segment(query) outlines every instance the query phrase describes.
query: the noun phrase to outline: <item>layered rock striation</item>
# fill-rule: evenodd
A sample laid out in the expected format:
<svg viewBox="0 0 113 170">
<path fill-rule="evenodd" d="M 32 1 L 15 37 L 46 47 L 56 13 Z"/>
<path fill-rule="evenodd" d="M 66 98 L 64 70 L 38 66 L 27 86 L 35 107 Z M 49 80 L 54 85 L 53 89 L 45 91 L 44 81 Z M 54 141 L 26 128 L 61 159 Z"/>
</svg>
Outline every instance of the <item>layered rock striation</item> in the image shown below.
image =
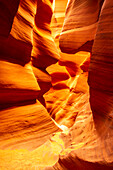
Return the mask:
<svg viewBox="0 0 113 170">
<path fill-rule="evenodd" d="M 97 1 L 91 0 L 80 1 L 76 0 L 70 0 L 68 3 L 65 15 L 65 18 L 62 30 L 59 41 L 60 43 L 60 47 L 62 52 L 70 53 L 74 53 L 81 50 L 86 51 L 91 51 L 91 48 L 96 31 L 97 27 L 98 20 L 102 3 L 103 3 L 103 0 L 95 0 Z"/>
<path fill-rule="evenodd" d="M 50 75 L 46 72 L 46 67 L 58 61 L 59 55 L 53 39 L 52 40 L 50 25 L 52 14 L 52 1 L 41 1 L 33 0 L 29 1 L 25 0 L 15 1 L 0 1 L 0 62 L 0 95 L 1 125 L 0 132 L 1 136 L 0 143 L 0 149 L 13 148 L 26 148 L 31 150 L 42 144 L 48 135 L 59 129 L 52 120 L 49 115 L 47 111 L 44 107 L 45 103 L 43 96 L 44 93 L 50 89 L 51 85 L 51 79 Z M 32 136 L 35 134 L 36 138 Z M 27 143 L 31 143 L 28 146 Z M 35 145 L 33 142 L 34 139 Z"/>
<path fill-rule="evenodd" d="M 12 1 L 0 1 L 0 13 L 2 17 L 0 19 L 0 118 L 1 122 L 0 131 L 0 168 L 5 169 L 50 169 L 76 169 L 80 170 L 97 169 L 113 169 L 113 147 L 112 140 L 113 136 L 112 105 L 112 38 L 113 33 L 112 22 L 112 8 L 113 4 L 111 0 L 80 0 L 68 1 L 65 17 L 64 24 L 63 23 L 65 9 L 67 1 L 56 1 L 56 7 L 54 2 L 52 7 L 52 0 L 26 0 Z M 55 41 L 58 46 L 60 44 L 61 51 L 56 48 Z M 50 26 L 53 9 L 54 13 L 51 26 Z M 62 24 L 63 25 L 62 31 L 59 38 Z M 66 53 L 74 53 L 72 54 L 64 54 Z M 57 132 L 62 129 L 62 132 Z M 52 27 L 53 32 L 50 31 Z"/>
</svg>

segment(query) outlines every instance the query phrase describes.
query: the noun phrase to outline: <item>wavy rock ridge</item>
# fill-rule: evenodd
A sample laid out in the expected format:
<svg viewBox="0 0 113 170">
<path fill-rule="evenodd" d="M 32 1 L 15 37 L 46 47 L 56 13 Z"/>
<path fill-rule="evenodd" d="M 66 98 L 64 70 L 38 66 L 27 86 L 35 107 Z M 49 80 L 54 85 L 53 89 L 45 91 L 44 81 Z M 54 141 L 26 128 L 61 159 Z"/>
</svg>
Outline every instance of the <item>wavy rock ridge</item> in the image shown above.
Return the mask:
<svg viewBox="0 0 113 170">
<path fill-rule="evenodd" d="M 54 42 L 51 36 L 50 24 L 52 15 L 52 2 L 48 0 L 49 1 L 37 1 L 33 0 L 29 1 L 23 0 L 18 1 L 1 1 L 0 12 L 1 16 L 5 15 L 5 20 L 4 17 L 0 19 L 1 30 L 0 33 L 1 37 L 0 42 L 0 88 L 0 94 L 1 124 L 0 132 L 1 136 L 0 143 L 1 143 L 0 147 L 1 149 L 12 148 L 24 148 L 32 150 L 43 143 L 47 136 L 48 136 L 59 129 L 52 120 L 44 107 L 45 103 L 43 95 L 51 86 L 51 78 L 46 69 L 47 66 L 57 62 L 59 55 Z M 10 26 L 6 27 L 8 19 L 9 25 Z M 47 13 L 47 16 L 45 17 L 44 13 Z M 42 19 L 39 19 L 40 15 L 42 16 Z M 45 131 L 47 127 L 47 130 L 49 125 L 49 130 Z M 36 134 L 36 138 L 32 135 Z M 34 138 L 35 143 L 34 145 L 33 138 Z M 40 104 L 37 99 L 41 102 Z M 29 145 L 26 143 L 30 143 Z M 4 12 L 7 11 L 7 13 Z M 32 140 L 32 142 L 29 141 Z"/>
<path fill-rule="evenodd" d="M 73 0 L 68 1 L 65 18 L 63 25 L 64 13 L 67 1 L 56 1 L 56 4 L 51 27 L 50 25 L 52 14 L 52 0 L 47 0 L 29 1 L 24 0 L 16 1 L 11 1 L 1 1 L 1 13 L 4 17 L 0 19 L 1 25 L 0 31 L 1 35 L 0 46 L 0 96 L 0 118 L 1 122 L 0 133 L 1 136 L 0 141 L 0 169 L 7 169 L 50 169 L 76 169 L 80 170 L 97 169 L 113 169 L 113 149 L 112 140 L 113 136 L 112 127 L 112 37 L 112 8 L 113 4 L 111 0 L 101 0 L 91 1 L 87 0 L 83 1 Z M 51 35 L 51 28 L 53 29 L 53 33 L 54 41 Z M 54 45 L 60 45 L 61 51 Z M 60 34 L 62 23 L 63 26 L 61 34 Z M 77 52 L 81 50 L 89 52 Z"/>
</svg>

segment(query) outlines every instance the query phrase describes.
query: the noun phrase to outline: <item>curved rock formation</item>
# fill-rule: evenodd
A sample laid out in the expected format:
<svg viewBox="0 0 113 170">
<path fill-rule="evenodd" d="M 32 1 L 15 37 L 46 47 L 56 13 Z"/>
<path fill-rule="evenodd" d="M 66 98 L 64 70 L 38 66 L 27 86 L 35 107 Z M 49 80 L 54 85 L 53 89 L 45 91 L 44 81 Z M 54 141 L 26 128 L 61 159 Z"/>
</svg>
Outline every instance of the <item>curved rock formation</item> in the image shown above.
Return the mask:
<svg viewBox="0 0 113 170">
<path fill-rule="evenodd" d="M 93 42 L 92 39 L 93 41 L 96 32 L 98 19 L 100 11 L 101 6 L 103 2 L 103 0 L 95 0 L 97 1 L 91 0 L 80 1 L 76 0 L 70 0 L 67 7 L 65 17 L 63 28 L 61 33 L 59 41 L 60 41 L 60 47 L 62 52 L 70 53 L 74 53 L 81 50 L 87 51 L 91 51 L 91 47 Z"/>
<path fill-rule="evenodd" d="M 6 149 L 7 148 L 22 148 L 33 149 L 42 144 L 51 134 L 59 129 L 57 125 L 53 122 L 45 108 L 41 105 L 45 105 L 43 94 L 50 89 L 51 85 L 51 79 L 50 75 L 46 72 L 46 67 L 58 61 L 59 55 L 53 39 L 52 40 L 50 25 L 52 14 L 52 0 L 42 1 L 33 0 L 27 1 L 28 0 L 12 1 L 6 1 L 2 0 L 0 3 L 0 63 L 0 97 L 1 123 L 0 132 L 1 136 L 0 143 L 0 148 Z M 33 137 L 34 133 L 37 136 Z M 41 103 L 36 100 L 38 99 Z"/>
<path fill-rule="evenodd" d="M 70 140 L 70 144 L 65 141 L 66 136 L 64 134 L 63 139 L 66 145 L 66 149 L 64 151 L 61 155 L 58 162 L 52 169 L 67 169 L 112 169 L 113 161 L 113 153 L 112 134 L 113 136 L 112 125 L 113 122 L 112 117 L 112 109 L 113 111 L 112 102 L 112 48 L 112 39 L 113 31 L 112 24 L 110 24 L 112 20 L 112 9 L 113 3 L 109 0 L 105 0 L 103 5 L 101 11 L 98 22 L 96 35 L 94 39 L 94 44 L 93 46 L 91 60 L 89 72 L 90 97 L 90 102 L 92 111 L 91 113 L 90 108 L 88 102 L 85 107 L 82 111 L 78 113 L 75 123 L 71 129 L 69 133 Z M 81 35 L 81 44 L 76 44 L 79 40 L 78 36 L 72 32 L 71 29 L 67 32 L 70 33 L 70 37 L 75 35 L 75 45 L 72 46 L 75 51 L 82 49 L 82 45 L 83 41 L 85 42 L 90 41 L 88 37 L 84 40 Z M 71 47 L 71 41 L 67 41 L 68 46 L 63 44 L 66 44 L 64 39 L 63 34 L 65 35 L 66 31 L 64 29 L 64 34 L 62 31 L 60 44 L 61 50 L 64 47 L 68 48 L 63 51 L 72 52 L 67 49 Z M 67 22 L 70 17 L 67 17 L 66 21 L 69 25 L 71 23 Z M 85 72 L 85 70 L 82 63 L 81 67 Z M 69 14 L 73 11 L 70 7 Z M 74 5 L 76 10 L 76 6 L 77 0 Z M 87 33 L 84 29 L 84 34 Z M 71 5 L 69 2 L 69 8 Z M 84 18 L 84 16 L 80 15 Z M 65 29 L 65 22 L 64 27 Z M 72 26 L 73 28 L 73 23 Z"/>
<path fill-rule="evenodd" d="M 69 53 L 74 53 L 80 50 L 90 51 L 94 38 L 94 42 L 91 59 L 90 58 L 90 53 L 84 52 L 79 52 L 71 55 L 58 52 L 51 35 L 55 36 L 55 41 L 58 45 L 59 30 L 60 31 L 64 16 L 64 6 L 66 6 L 67 0 L 57 1 L 57 8 L 60 4 L 59 14 L 63 14 L 60 18 L 56 9 L 53 18 L 53 22 L 51 26 L 53 30 L 53 35 L 51 31 L 50 25 L 52 13 L 52 0 L 37 0 L 3 1 L 0 2 L 0 12 L 1 16 L 0 21 L 0 96 L 0 169 L 43 169 L 47 170 L 56 169 L 60 170 L 64 169 L 69 170 L 76 169 L 78 170 L 113 169 L 113 146 L 112 141 L 113 137 L 112 104 L 112 38 L 113 32 L 112 23 L 112 8 L 113 4 L 112 0 L 97 0 L 79 0 L 69 1 L 66 12 L 66 16 L 62 32 L 60 36 L 60 46 L 62 51 Z M 87 82 L 88 74 L 89 70 L 89 87 Z M 58 32 L 54 33 L 56 28 L 58 28 Z M 58 132 L 61 128 L 63 132 Z"/>
<path fill-rule="evenodd" d="M 112 73 L 113 73 L 112 67 L 113 69 L 112 63 L 113 65 L 113 49 L 112 45 L 113 41 L 112 39 L 113 35 L 113 24 L 111 24 L 113 20 L 112 18 L 113 14 L 112 12 L 113 8 L 113 2 L 109 0 L 108 1 L 106 0 L 103 5 L 99 19 L 99 21 L 97 31 L 95 38 L 93 47 L 92 52 L 90 67 L 89 72 L 89 78 L 90 92 L 91 98 L 90 96 L 91 103 L 91 107 L 94 113 L 102 114 L 102 116 L 112 117 L 113 116 L 112 113 L 113 105 L 112 101 L 113 97 L 113 89 L 112 91 L 113 83 L 113 77 Z"/>
</svg>

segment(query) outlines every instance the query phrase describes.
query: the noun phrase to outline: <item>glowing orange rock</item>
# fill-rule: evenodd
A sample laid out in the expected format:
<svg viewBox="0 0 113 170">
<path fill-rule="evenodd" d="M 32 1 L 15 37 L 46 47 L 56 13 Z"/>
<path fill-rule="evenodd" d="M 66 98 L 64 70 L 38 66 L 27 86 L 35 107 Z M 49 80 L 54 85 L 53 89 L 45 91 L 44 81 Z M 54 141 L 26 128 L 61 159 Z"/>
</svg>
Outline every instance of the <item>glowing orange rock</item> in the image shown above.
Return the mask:
<svg viewBox="0 0 113 170">
<path fill-rule="evenodd" d="M 1 136 L 0 143 L 0 149 L 22 149 L 33 150 L 35 149 L 46 141 L 53 132 L 58 131 L 58 128 L 51 119 L 48 113 L 44 107 L 37 101 L 38 102 L 33 101 L 35 102 L 29 102 L 29 104 L 22 106 L 15 107 L 13 108 L 9 108 L 5 110 L 1 111 L 1 125 L 0 132 Z"/>
<path fill-rule="evenodd" d="M 79 2 L 75 0 L 70 0 L 67 7 L 65 17 L 63 28 L 61 33 L 59 41 L 60 41 L 60 47 L 62 51 L 62 52 L 73 53 L 78 52 L 76 51 L 84 50 L 91 51 L 92 41 L 94 38 L 96 31 L 99 13 L 100 12 L 100 8 L 102 4 L 103 0 L 96 0 L 98 1 L 88 0 L 84 1 L 84 0 Z"/>
<path fill-rule="evenodd" d="M 82 64 L 81 62 L 80 68 L 85 72 L 87 72 L 89 68 L 90 60 L 91 57 L 89 53 L 88 57 L 86 57 L 86 58 L 83 62 Z"/>
<path fill-rule="evenodd" d="M 112 140 L 113 136 L 112 127 L 112 60 L 112 26 L 111 22 L 112 10 L 112 0 L 105 0 L 99 20 L 99 24 L 94 42 L 89 75 L 90 97 L 88 91 L 89 87 L 87 83 L 88 72 L 88 68 L 90 60 L 89 53 L 79 53 L 75 55 L 66 55 L 60 52 L 61 58 L 58 63 L 51 66 L 50 65 L 58 61 L 59 54 L 51 36 L 50 24 L 52 13 L 52 0 L 34 1 L 20 0 L 20 3 L 16 0 L 11 12 L 9 2 L 2 2 L 0 7 L 4 13 L 7 7 L 11 15 L 10 20 L 10 24 L 5 22 L 9 22 L 8 15 L 4 15 L 5 21 L 1 16 L 0 20 L 1 24 L 1 33 L 2 37 L 0 40 L 0 84 L 1 88 L 0 93 L 1 112 L 0 117 L 1 122 L 0 131 L 0 149 L 22 149 L 13 151 L 0 151 L 0 156 L 1 168 L 6 168 L 6 165 L 11 169 L 19 168 L 36 169 L 81 169 L 113 169 L 112 165 L 113 159 L 113 147 Z M 102 1 L 77 1 L 70 0 L 68 6 L 66 14 L 66 18 L 60 40 L 62 51 L 69 52 L 74 52 L 81 49 L 89 50 L 93 40 Z M 53 18 L 62 23 L 64 15 L 60 17 Z M 48 111 L 59 124 L 59 125 L 50 118 Z M 53 134 L 61 128 L 65 131 Z M 64 1 L 57 1 L 58 5 Z M 92 109 L 90 109 L 89 96 Z M 47 111 L 42 105 L 46 105 Z M 104 34 L 106 40 L 102 39 Z M 105 45 L 107 40 L 109 46 Z M 72 14 L 76 14 L 74 19 Z M 61 29 L 60 24 L 58 32 Z M 107 18 L 102 17 L 107 15 Z M 75 26 L 77 22 L 78 27 Z M 32 152 L 27 150 L 34 150 Z M 65 124 L 69 129 L 64 126 Z M 70 31 L 69 29 L 75 29 Z M 105 115 L 109 117 L 107 119 Z M 48 92 L 44 95 L 47 90 Z M 50 139 L 51 134 L 53 135 Z M 74 36 L 75 33 L 76 40 Z M 90 41 L 90 43 L 85 42 Z M 5 165 L 7 159 L 7 164 Z M 96 68 L 97 70 L 95 75 Z"/>
<path fill-rule="evenodd" d="M 102 114 L 102 116 L 112 117 L 113 103 L 113 94 L 112 96 L 113 88 L 113 76 L 112 72 L 113 66 L 113 45 L 112 47 L 113 39 L 112 41 L 113 33 L 113 24 L 109 24 L 112 22 L 112 18 L 113 14 L 112 15 L 113 5 L 113 1 L 109 0 L 108 1 L 106 0 L 103 5 L 99 19 L 99 22 L 97 30 L 92 51 L 92 55 L 90 64 L 89 73 L 89 79 L 90 91 L 91 95 L 90 97 L 91 103 L 91 107 L 94 113 Z M 109 27 L 107 26 L 108 24 L 109 26 Z"/>
<path fill-rule="evenodd" d="M 51 79 L 50 75 L 46 72 L 46 67 L 58 61 L 59 55 L 53 39 L 51 35 L 50 23 L 53 11 L 52 10 L 52 1 L 50 0 L 39 1 L 35 0 L 24 0 L 16 1 L 10 0 L 12 1 L 0 1 L 0 10 L 1 17 L 3 15 L 0 19 L 0 69 L 0 107 L 3 123 L 0 129 L 1 136 L 3 137 L 1 143 L 1 148 L 22 148 L 26 146 L 28 149 L 33 148 L 34 144 L 32 142 L 28 145 L 22 143 L 30 137 L 31 129 L 33 130 L 32 135 L 36 133 L 39 140 L 36 145 L 40 144 L 45 141 L 41 138 L 41 134 L 45 139 L 46 133 L 46 129 L 51 128 L 50 133 L 47 129 L 47 139 L 51 133 L 59 129 L 57 125 L 53 122 L 48 113 L 42 104 L 45 105 L 43 94 L 48 91 L 51 86 Z M 35 131 L 33 131 L 35 124 L 38 129 Z M 20 133 L 22 128 L 24 132 Z M 39 125 L 38 121 L 43 125 Z M 7 142 L 5 146 L 5 138 Z M 40 102 L 42 103 L 37 102 L 37 98 Z M 29 131 L 26 131 L 28 127 Z M 18 145 L 15 143 L 21 143 Z M 13 144 L 17 146 L 13 147 Z M 21 118 L 21 113 L 23 114 Z M 22 140 L 23 136 L 25 138 Z M 12 131 L 16 131 L 13 133 Z M 13 136 L 17 135 L 17 137 Z"/>
</svg>

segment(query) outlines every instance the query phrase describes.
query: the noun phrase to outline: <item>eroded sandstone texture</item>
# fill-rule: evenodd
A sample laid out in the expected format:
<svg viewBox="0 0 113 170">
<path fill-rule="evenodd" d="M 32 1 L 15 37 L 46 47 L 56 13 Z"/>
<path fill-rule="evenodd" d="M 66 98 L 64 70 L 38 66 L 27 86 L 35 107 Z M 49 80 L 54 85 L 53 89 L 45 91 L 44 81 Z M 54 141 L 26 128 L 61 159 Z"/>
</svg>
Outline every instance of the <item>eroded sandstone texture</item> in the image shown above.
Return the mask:
<svg viewBox="0 0 113 170">
<path fill-rule="evenodd" d="M 62 170 L 78 170 L 113 169 L 113 143 L 112 100 L 112 94 L 113 78 L 112 74 L 113 32 L 113 4 L 112 0 L 57 0 L 53 2 L 49 0 L 0 0 L 0 91 L 0 168 L 10 170 L 17 169 Z"/>
<path fill-rule="evenodd" d="M 81 50 L 90 51 L 91 51 L 91 48 L 96 31 L 97 27 L 98 20 L 101 7 L 103 0 L 81 0 L 70 0 L 67 7 L 65 17 L 64 23 L 61 35 L 59 40 L 60 42 L 60 47 L 63 52 L 72 53 L 74 53 Z"/>
<path fill-rule="evenodd" d="M 50 24 L 52 15 L 52 1 L 39 1 L 33 0 L 29 1 L 25 0 L 15 1 L 6 1 L 2 0 L 4 1 L 0 1 L 0 15 L 1 13 L 0 22 L 0 86 L 0 93 L 1 125 L 0 132 L 1 136 L 0 141 L 0 149 L 13 148 L 23 148 L 23 146 L 28 149 L 32 149 L 44 142 L 44 139 L 49 135 L 59 129 L 58 128 L 51 119 L 48 113 L 44 107 L 45 103 L 43 95 L 51 86 L 51 79 L 50 75 L 46 72 L 46 67 L 58 61 L 59 55 L 57 49 L 53 40 L 51 34 Z M 35 142 L 30 142 L 34 138 Z M 46 132 L 46 128 L 50 128 Z M 32 136 L 35 134 L 36 138 Z M 33 143 L 29 145 L 26 143 Z M 39 99 L 40 103 L 36 100 Z"/>
</svg>

